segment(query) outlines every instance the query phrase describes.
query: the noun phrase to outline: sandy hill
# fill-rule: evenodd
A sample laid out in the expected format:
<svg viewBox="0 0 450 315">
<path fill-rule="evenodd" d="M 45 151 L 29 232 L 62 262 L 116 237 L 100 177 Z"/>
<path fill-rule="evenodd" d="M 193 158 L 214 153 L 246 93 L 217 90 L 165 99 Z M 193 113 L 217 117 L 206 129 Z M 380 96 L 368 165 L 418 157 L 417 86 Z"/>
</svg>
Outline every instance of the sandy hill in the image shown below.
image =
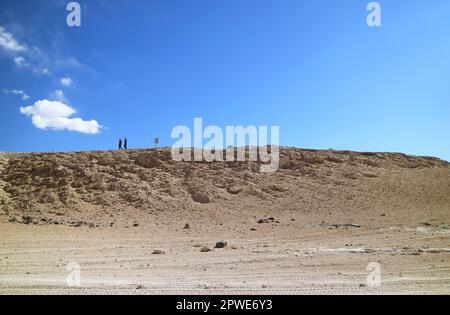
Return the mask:
<svg viewBox="0 0 450 315">
<path fill-rule="evenodd" d="M 166 224 L 177 222 L 203 221 L 221 225 L 225 222 L 257 221 L 261 224 L 278 224 L 281 217 L 285 221 L 298 219 L 305 225 L 342 224 L 360 224 L 371 225 L 387 219 L 418 224 L 435 220 L 439 223 L 446 220 L 450 206 L 450 168 L 447 162 L 431 157 L 418 157 L 395 153 L 364 153 L 328 150 L 321 151 L 290 148 L 282 148 L 280 170 L 273 174 L 260 174 L 258 162 L 173 162 L 169 149 L 59 153 L 38 153 L 20 154 L 4 153 L 0 155 L 0 222 L 7 222 L 40 225 L 59 225 L 99 227 L 127 227 L 131 228 L 169 218 Z"/>
<path fill-rule="evenodd" d="M 450 294 L 450 168 L 447 162 L 431 157 L 416 157 L 395 153 L 364 153 L 328 150 L 323 151 L 282 148 L 280 169 L 274 174 L 262 173 L 258 162 L 173 162 L 169 149 L 62 153 L 0 154 L 0 294 L 209 294 L 386 294 L 393 293 Z M 74 261 L 82 270 L 81 287 L 69 287 L 66 281 L 68 269 Z M 378 288 L 369 287 L 368 277 L 372 263 L 379 264 L 382 282 Z"/>
</svg>

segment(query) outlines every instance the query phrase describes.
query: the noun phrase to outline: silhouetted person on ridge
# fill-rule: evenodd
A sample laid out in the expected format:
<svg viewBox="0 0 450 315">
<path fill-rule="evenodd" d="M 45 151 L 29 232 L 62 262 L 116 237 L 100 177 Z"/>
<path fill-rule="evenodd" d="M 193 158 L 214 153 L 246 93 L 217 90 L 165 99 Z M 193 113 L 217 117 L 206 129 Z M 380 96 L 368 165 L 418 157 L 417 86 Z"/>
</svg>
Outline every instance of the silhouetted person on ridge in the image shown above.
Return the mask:
<svg viewBox="0 0 450 315">
<path fill-rule="evenodd" d="M 119 139 L 119 150 L 122 150 L 122 139 Z"/>
<path fill-rule="evenodd" d="M 127 150 L 127 138 L 124 138 L 124 150 Z"/>
</svg>

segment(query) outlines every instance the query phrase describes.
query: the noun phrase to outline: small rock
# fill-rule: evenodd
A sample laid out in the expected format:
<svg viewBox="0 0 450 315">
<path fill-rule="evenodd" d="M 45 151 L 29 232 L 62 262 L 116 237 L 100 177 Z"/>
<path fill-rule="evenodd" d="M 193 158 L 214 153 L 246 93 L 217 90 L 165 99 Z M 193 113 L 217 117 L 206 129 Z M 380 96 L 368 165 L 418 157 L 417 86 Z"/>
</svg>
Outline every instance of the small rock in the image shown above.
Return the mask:
<svg viewBox="0 0 450 315">
<path fill-rule="evenodd" d="M 17 222 L 17 218 L 15 217 L 11 217 L 13 218 L 10 218 L 8 222 L 12 223 L 16 223 Z"/>
<path fill-rule="evenodd" d="M 207 246 L 205 246 L 201 248 L 200 251 L 201 252 L 208 252 L 213 251 Z"/>
<path fill-rule="evenodd" d="M 186 223 L 184 227 L 184 229 L 190 229 L 190 224 L 188 223 Z"/>
<path fill-rule="evenodd" d="M 151 253 L 154 255 L 161 255 L 165 254 L 165 251 L 161 250 L 155 250 Z"/>
<path fill-rule="evenodd" d="M 218 181 L 213 184 L 213 185 L 218 188 L 223 189 L 225 189 L 227 185 L 226 182 L 222 181 Z"/>
<path fill-rule="evenodd" d="M 366 172 L 362 174 L 364 176 L 370 178 L 377 178 L 378 176 L 377 174 L 373 173 L 368 173 Z"/>
<path fill-rule="evenodd" d="M 201 192 L 195 192 L 193 193 L 192 194 L 192 199 L 196 202 L 204 204 L 206 204 L 210 202 L 210 196 L 209 198 L 208 194 Z"/>
<path fill-rule="evenodd" d="M 31 221 L 33 221 L 31 217 L 27 216 L 23 216 L 22 219 L 22 223 L 27 225 L 31 223 L 33 222 Z"/>
<path fill-rule="evenodd" d="M 230 186 L 228 187 L 227 188 L 227 192 L 231 194 L 240 194 L 238 193 L 242 192 L 243 188 L 235 186 Z"/>
<path fill-rule="evenodd" d="M 227 246 L 227 242 L 225 241 L 218 241 L 215 246 L 215 248 L 222 249 L 220 248 L 225 248 Z"/>
<path fill-rule="evenodd" d="M 136 288 L 136 290 L 139 290 L 144 288 L 144 286 L 142 285 L 138 285 Z"/>
<path fill-rule="evenodd" d="M 344 173 L 343 176 L 349 179 L 355 180 L 359 177 L 355 174 L 357 173 L 350 172 L 348 173 Z"/>
<path fill-rule="evenodd" d="M 338 228 L 343 227 L 347 227 L 360 228 L 361 226 L 357 224 L 333 224 L 332 227 Z"/>
<path fill-rule="evenodd" d="M 427 229 L 423 227 L 418 227 L 416 230 L 416 234 L 426 234 L 428 233 L 428 229 Z"/>
</svg>

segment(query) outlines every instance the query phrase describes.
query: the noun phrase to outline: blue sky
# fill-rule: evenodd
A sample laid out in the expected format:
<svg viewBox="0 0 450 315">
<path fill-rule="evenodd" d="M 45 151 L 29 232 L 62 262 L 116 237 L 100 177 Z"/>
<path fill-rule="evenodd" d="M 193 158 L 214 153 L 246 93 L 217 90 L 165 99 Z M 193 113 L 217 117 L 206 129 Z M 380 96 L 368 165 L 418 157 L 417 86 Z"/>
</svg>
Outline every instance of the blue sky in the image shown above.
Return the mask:
<svg viewBox="0 0 450 315">
<path fill-rule="evenodd" d="M 159 136 L 161 145 L 172 145 L 171 130 L 178 125 L 192 126 L 194 117 L 202 117 L 205 125 L 279 125 L 281 145 L 314 148 L 329 148 L 365 151 L 392 151 L 435 156 L 450 160 L 450 17 L 450 2 L 446 0 L 413 0 L 379 1 L 382 8 L 382 27 L 370 28 L 366 23 L 368 1 L 358 0 L 187 0 L 89 0 L 80 1 L 82 26 L 73 28 L 66 26 L 66 0 L 1 0 L 0 9 L 0 151 L 65 151 L 115 148 L 118 137 L 128 137 L 130 147 L 151 147 L 155 136 Z M 66 113 L 64 123 L 73 127 L 76 131 L 40 129 L 31 121 L 37 110 L 36 103 L 52 106 L 55 100 L 67 107 L 57 109 Z"/>
</svg>

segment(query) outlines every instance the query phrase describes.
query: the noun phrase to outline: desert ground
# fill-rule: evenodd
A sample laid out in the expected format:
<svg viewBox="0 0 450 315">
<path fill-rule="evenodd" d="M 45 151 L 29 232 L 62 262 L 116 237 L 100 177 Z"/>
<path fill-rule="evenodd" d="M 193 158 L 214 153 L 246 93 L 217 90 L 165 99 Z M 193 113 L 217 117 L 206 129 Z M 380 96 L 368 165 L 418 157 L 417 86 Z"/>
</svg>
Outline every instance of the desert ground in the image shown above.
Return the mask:
<svg viewBox="0 0 450 315">
<path fill-rule="evenodd" d="M 281 148 L 280 169 L 274 173 L 260 173 L 260 162 L 174 162 L 168 148 L 124 151 L 98 151 L 63 153 L 0 153 L 0 294 L 450 294 L 450 164 L 437 158 L 409 156 L 405 154 Z M 380 284 L 374 286 L 368 280 L 374 262 L 380 267 Z M 80 286 L 68 282 L 74 264 L 80 267 Z M 223 248 L 215 248 L 217 242 L 227 242 Z"/>
</svg>

